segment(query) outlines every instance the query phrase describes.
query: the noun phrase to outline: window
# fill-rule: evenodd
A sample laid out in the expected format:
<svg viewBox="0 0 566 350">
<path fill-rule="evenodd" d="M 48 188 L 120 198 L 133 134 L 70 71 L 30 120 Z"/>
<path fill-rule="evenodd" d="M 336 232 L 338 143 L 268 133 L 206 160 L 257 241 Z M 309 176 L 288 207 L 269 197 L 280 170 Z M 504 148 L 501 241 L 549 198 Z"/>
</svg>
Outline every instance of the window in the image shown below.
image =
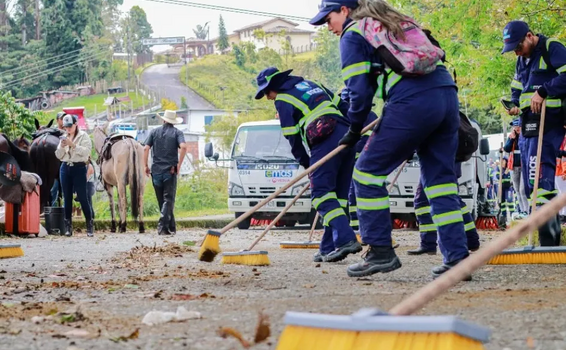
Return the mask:
<svg viewBox="0 0 566 350">
<path fill-rule="evenodd" d="M 205 126 L 210 125 L 211 125 L 214 120 L 214 116 L 205 116 Z"/>
</svg>

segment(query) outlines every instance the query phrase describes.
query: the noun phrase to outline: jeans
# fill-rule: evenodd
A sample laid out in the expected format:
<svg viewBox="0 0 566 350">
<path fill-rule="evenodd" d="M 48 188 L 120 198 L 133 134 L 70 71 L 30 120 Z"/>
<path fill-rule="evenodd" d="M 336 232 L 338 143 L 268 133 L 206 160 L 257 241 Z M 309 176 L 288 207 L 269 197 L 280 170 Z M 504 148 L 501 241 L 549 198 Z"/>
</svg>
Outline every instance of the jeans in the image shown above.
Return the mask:
<svg viewBox="0 0 566 350">
<path fill-rule="evenodd" d="M 91 210 L 93 220 L 95 218 L 94 209 L 92 199 L 95 193 L 95 183 L 93 182 L 87 182 L 87 188 L 86 186 L 87 195 L 87 199 L 89 203 Z"/>
<path fill-rule="evenodd" d="M 174 210 L 176 193 L 177 183 L 177 174 L 163 173 L 158 174 L 152 173 L 152 181 L 160 210 L 160 218 L 158 224 L 158 232 L 165 230 L 171 233 L 176 233 L 176 227 L 174 215 Z"/>
<path fill-rule="evenodd" d="M 55 178 L 54 183 L 50 191 L 51 199 L 51 206 L 56 208 L 58 199 L 59 193 L 59 188 L 60 184 L 58 179 L 56 179 Z"/>
<path fill-rule="evenodd" d="M 60 169 L 60 176 L 64 201 L 65 220 L 72 221 L 73 201 L 73 194 L 76 193 L 86 220 L 88 223 L 92 218 L 92 213 L 87 196 L 87 192 L 86 185 L 87 181 L 86 176 L 87 169 L 85 165 L 78 165 L 70 166 L 63 162 Z"/>
</svg>

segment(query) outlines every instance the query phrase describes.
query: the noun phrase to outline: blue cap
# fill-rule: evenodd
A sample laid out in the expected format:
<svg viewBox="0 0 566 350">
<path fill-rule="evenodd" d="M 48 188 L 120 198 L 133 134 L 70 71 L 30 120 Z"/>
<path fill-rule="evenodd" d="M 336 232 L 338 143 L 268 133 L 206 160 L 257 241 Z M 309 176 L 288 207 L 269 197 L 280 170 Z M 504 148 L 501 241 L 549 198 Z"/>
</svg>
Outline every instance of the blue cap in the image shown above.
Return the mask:
<svg viewBox="0 0 566 350">
<path fill-rule="evenodd" d="M 330 1 L 322 0 L 321 4 L 318 6 L 319 12 L 315 17 L 310 20 L 309 24 L 316 26 L 324 24 L 326 19 L 326 16 L 330 13 L 334 11 L 338 11 L 343 6 L 353 9 L 357 8 L 359 5 L 357 0 L 338 0 Z"/>
<path fill-rule="evenodd" d="M 256 78 L 258 89 L 255 98 L 258 100 L 264 97 L 266 89 L 271 85 L 277 85 L 272 83 L 274 77 L 287 77 L 292 71 L 292 69 L 287 71 L 281 72 L 275 67 L 268 67 L 260 72 Z"/>
<path fill-rule="evenodd" d="M 505 27 L 503 33 L 503 38 L 505 44 L 501 54 L 508 52 L 513 51 L 524 38 L 530 30 L 528 24 L 522 21 L 510 21 Z"/>
</svg>

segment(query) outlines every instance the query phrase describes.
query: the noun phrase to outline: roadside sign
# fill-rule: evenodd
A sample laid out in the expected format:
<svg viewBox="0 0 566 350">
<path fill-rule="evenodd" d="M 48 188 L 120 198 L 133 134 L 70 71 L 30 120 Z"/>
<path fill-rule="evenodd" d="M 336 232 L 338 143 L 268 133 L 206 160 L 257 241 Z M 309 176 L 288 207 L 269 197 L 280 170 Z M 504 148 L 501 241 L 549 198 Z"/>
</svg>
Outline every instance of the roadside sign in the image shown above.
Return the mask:
<svg viewBox="0 0 566 350">
<path fill-rule="evenodd" d="M 166 37 L 164 38 L 150 38 L 142 39 L 142 44 L 147 46 L 156 45 L 166 45 L 183 44 L 186 38 L 182 37 Z"/>
</svg>

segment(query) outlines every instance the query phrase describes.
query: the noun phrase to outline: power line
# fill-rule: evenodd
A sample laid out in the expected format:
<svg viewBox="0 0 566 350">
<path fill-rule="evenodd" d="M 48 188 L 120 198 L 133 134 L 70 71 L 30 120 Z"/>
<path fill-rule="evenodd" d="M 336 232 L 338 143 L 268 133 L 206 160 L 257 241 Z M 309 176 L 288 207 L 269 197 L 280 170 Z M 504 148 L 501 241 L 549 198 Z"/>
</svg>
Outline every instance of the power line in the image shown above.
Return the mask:
<svg viewBox="0 0 566 350">
<path fill-rule="evenodd" d="M 84 57 L 75 61 L 49 69 L 45 71 L 21 78 L 16 79 L 5 83 L 0 83 L 1 88 L 6 88 L 20 83 L 26 80 L 31 79 L 38 78 L 44 75 L 50 74 L 54 74 L 81 63 L 86 63 L 95 60 L 109 53 L 105 51 L 89 57 Z"/>
<path fill-rule="evenodd" d="M 237 8 L 215 5 L 192 2 L 187 1 L 175 0 L 144 0 L 146 1 L 160 3 L 170 4 L 189 7 L 193 7 L 213 10 L 231 12 L 236 13 L 253 15 L 269 17 L 278 17 L 283 18 L 290 19 L 303 22 L 309 22 L 310 18 L 292 15 L 285 15 L 261 11 L 250 10 L 246 9 Z"/>
<path fill-rule="evenodd" d="M 80 49 L 76 50 L 65 53 L 55 56 L 45 59 L 40 60 L 35 62 L 23 65 L 0 72 L 0 76 L 4 75 L 9 72 L 21 69 L 24 67 L 29 66 L 37 66 L 41 63 L 45 62 L 47 65 L 47 61 L 49 61 L 56 58 L 69 55 L 76 52 L 80 51 L 83 49 Z"/>
</svg>

